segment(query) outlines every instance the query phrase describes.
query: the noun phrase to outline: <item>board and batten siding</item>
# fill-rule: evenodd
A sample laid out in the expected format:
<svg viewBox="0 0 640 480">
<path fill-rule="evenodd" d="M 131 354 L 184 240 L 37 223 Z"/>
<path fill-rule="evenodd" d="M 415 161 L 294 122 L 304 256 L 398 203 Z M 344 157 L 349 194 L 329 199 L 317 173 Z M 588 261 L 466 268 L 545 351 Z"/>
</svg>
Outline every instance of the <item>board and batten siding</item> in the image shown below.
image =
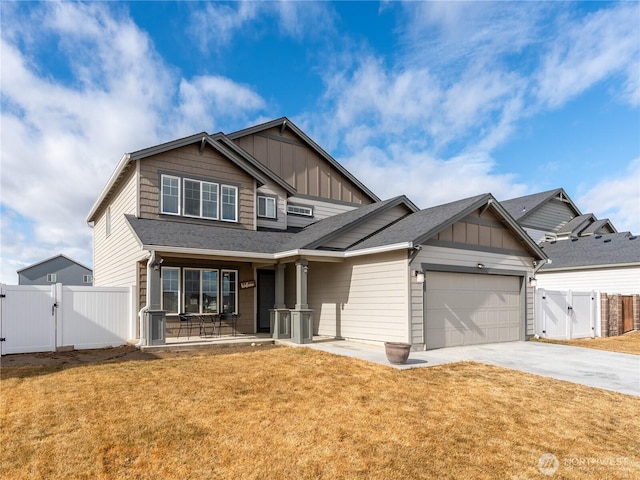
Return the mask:
<svg viewBox="0 0 640 480">
<path fill-rule="evenodd" d="M 525 255 L 521 256 L 459 248 L 452 248 L 429 245 L 425 245 L 410 265 L 411 270 L 421 270 L 422 263 L 441 265 L 445 268 L 450 267 L 464 267 L 477 270 L 477 264 L 483 264 L 485 269 L 494 271 L 497 275 L 500 270 L 504 270 L 507 275 L 517 272 L 522 272 L 526 287 L 526 322 L 525 335 L 534 335 L 534 291 L 525 280 L 533 274 L 533 258 Z M 412 282 L 412 297 L 411 328 L 415 336 L 424 324 L 424 315 L 423 308 L 419 306 L 419 287 Z"/>
<path fill-rule="evenodd" d="M 136 215 L 136 191 L 137 177 L 135 168 L 131 168 L 122 181 L 107 204 L 99 213 L 98 218 L 93 227 L 94 248 L 93 257 L 93 272 L 94 286 L 130 287 L 136 284 L 137 275 L 136 270 L 136 262 L 140 259 L 142 252 L 138 243 L 124 216 L 126 214 Z M 107 210 L 110 210 L 111 232 L 107 237 L 106 230 L 106 220 Z"/>
<path fill-rule="evenodd" d="M 368 204 L 373 202 L 356 185 L 314 150 L 287 128 L 283 132 L 279 126 L 259 133 L 251 134 L 239 138 L 234 141 L 259 161 L 292 186 L 301 194 L 360 204 Z"/>
<path fill-rule="evenodd" d="M 409 338 L 408 309 L 408 276 L 406 250 L 396 252 L 352 258 L 342 263 L 323 263 L 313 262 L 309 264 L 308 306 L 313 310 L 314 330 L 317 334 L 344 338 L 378 342 L 391 341 L 407 342 Z"/>
<path fill-rule="evenodd" d="M 309 207 L 313 210 L 313 217 L 290 214 L 287 217 L 287 223 L 288 227 L 302 228 L 310 224 L 325 218 L 343 213 L 360 207 L 361 205 L 323 201 L 322 199 L 313 199 L 305 197 L 299 197 L 295 196 L 288 199 L 288 204 Z"/>
<path fill-rule="evenodd" d="M 272 182 L 270 182 L 260 187 L 258 187 L 256 197 L 256 208 L 257 226 L 260 227 L 285 230 L 287 227 L 287 219 L 286 206 L 287 202 L 286 197 L 286 193 L 283 188 Z M 258 208 L 257 201 L 257 196 L 261 195 L 276 198 L 276 219 L 263 218 L 257 217 Z"/>
<path fill-rule="evenodd" d="M 164 218 L 172 218 L 187 222 L 191 222 L 210 225 L 214 224 L 231 228 L 236 227 L 255 230 L 255 180 L 239 167 L 213 149 L 208 147 L 200 155 L 199 146 L 195 144 L 178 148 L 142 159 L 139 166 L 140 174 L 140 217 L 153 219 Z M 160 214 L 160 179 L 162 173 L 188 178 L 232 185 L 238 187 L 238 223 Z"/>
<path fill-rule="evenodd" d="M 327 242 L 323 247 L 345 249 L 357 242 L 385 227 L 406 215 L 408 212 L 406 207 L 400 205 L 383 212 L 376 216 L 351 229 L 338 237 Z"/>
<path fill-rule="evenodd" d="M 625 295 L 640 294 L 640 264 L 636 266 L 580 269 L 555 272 L 541 270 L 536 275 L 538 288 L 543 288 L 548 290 L 599 291 L 604 293 Z"/>
</svg>

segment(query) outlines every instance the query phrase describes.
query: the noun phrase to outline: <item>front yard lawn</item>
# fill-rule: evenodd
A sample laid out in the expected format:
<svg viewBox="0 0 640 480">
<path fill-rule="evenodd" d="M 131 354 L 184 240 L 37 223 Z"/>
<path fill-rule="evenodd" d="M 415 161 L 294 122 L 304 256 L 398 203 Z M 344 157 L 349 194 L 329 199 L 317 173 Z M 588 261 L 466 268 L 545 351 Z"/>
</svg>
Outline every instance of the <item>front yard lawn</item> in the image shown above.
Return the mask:
<svg viewBox="0 0 640 480">
<path fill-rule="evenodd" d="M 115 478 L 156 479 L 242 479 L 431 478 L 471 479 L 588 478 L 640 478 L 640 443 L 638 437 L 640 398 L 475 363 L 463 363 L 402 371 L 308 349 L 283 347 L 264 350 L 258 348 L 240 353 L 223 353 L 55 368 L 49 367 L 2 367 L 1 385 L 0 478 L 110 479 Z M 538 461 L 543 469 L 558 469 L 555 478 L 541 474 Z"/>
<path fill-rule="evenodd" d="M 538 341 L 582 347 L 611 351 L 616 352 L 640 355 L 640 331 L 633 331 L 623 335 L 612 337 L 606 337 L 588 338 L 568 340 L 561 340 L 539 339 Z"/>
</svg>

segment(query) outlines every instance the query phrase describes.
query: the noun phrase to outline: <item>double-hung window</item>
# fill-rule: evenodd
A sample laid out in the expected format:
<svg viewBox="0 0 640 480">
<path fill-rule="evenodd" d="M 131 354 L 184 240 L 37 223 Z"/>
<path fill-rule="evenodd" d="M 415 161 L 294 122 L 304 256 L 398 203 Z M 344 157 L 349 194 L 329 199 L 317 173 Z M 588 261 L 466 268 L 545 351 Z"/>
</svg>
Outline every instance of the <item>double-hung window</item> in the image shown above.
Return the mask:
<svg viewBox="0 0 640 480">
<path fill-rule="evenodd" d="M 166 175 L 162 175 L 161 213 L 179 215 L 180 191 L 180 179 L 177 177 Z"/>
<path fill-rule="evenodd" d="M 257 196 L 258 212 L 258 217 L 276 219 L 276 199 L 272 197 L 262 196 Z"/>
<path fill-rule="evenodd" d="M 184 211 L 184 215 L 198 217 L 213 219 L 218 219 L 218 184 L 207 182 L 185 179 L 183 188 L 184 194 L 184 202 L 183 207 Z"/>
<path fill-rule="evenodd" d="M 179 268 L 167 267 L 162 267 L 162 308 L 169 313 L 179 313 L 179 275 L 180 271 Z"/>
<path fill-rule="evenodd" d="M 221 198 L 222 214 L 221 216 L 222 220 L 231 221 L 237 221 L 237 187 L 222 185 L 221 190 Z"/>
</svg>

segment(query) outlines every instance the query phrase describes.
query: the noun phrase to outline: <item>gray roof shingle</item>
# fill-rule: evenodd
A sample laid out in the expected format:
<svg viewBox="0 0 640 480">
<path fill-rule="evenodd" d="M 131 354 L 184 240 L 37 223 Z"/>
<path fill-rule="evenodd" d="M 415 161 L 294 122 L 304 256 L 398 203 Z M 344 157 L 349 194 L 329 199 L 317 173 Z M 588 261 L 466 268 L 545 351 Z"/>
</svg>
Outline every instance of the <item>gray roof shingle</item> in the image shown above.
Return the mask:
<svg viewBox="0 0 640 480">
<path fill-rule="evenodd" d="M 520 197 L 512 199 L 506 200 L 500 202 L 507 212 L 517 221 L 536 209 L 548 200 L 563 191 L 561 187 L 556 189 Z"/>
<path fill-rule="evenodd" d="M 552 261 L 551 265 L 545 265 L 541 271 L 546 271 L 565 268 L 596 266 L 607 266 L 634 263 L 640 265 L 640 240 L 628 232 L 611 234 L 595 235 L 551 242 L 543 242 L 540 246 Z"/>
<path fill-rule="evenodd" d="M 431 232 L 436 232 L 443 226 L 449 223 L 458 216 L 477 204 L 492 198 L 490 194 L 484 194 L 425 209 L 407 216 L 378 233 L 353 246 L 348 250 L 356 250 L 368 248 L 372 248 L 406 242 L 415 242 Z"/>
</svg>

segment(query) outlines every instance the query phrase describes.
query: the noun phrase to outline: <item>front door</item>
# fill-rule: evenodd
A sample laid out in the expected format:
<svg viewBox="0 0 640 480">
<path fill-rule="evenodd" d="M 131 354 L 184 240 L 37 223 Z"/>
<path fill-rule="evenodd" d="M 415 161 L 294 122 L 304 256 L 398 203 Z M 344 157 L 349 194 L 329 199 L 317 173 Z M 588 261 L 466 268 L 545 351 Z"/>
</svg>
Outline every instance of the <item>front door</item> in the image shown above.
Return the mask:
<svg viewBox="0 0 640 480">
<path fill-rule="evenodd" d="M 258 270 L 257 275 L 257 297 L 258 311 L 257 328 L 258 332 L 270 332 L 270 312 L 269 310 L 274 308 L 275 300 L 275 271 L 271 270 Z"/>
</svg>

